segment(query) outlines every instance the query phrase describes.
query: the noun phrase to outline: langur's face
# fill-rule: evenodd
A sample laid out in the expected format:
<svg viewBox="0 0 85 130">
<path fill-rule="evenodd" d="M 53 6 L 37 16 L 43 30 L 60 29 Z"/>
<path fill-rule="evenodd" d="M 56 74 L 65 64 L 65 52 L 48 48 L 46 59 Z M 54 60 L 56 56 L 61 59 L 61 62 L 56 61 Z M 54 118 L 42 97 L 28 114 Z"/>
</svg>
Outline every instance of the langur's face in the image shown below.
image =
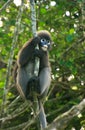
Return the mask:
<svg viewBox="0 0 85 130">
<path fill-rule="evenodd" d="M 49 32 L 45 30 L 40 31 L 38 32 L 38 36 L 40 39 L 39 47 L 44 51 L 50 50 L 52 43 L 51 37 Z"/>
<path fill-rule="evenodd" d="M 40 46 L 43 51 L 45 51 L 49 50 L 51 44 L 50 40 L 43 38 L 40 40 Z"/>
</svg>

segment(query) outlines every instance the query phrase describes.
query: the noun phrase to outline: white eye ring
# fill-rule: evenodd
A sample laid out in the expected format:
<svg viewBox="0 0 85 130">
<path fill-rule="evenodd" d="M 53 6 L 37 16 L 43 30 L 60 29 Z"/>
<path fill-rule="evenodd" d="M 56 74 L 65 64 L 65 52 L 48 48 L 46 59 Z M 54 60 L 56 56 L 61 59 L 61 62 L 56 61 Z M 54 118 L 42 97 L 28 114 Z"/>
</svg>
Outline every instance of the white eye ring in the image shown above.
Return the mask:
<svg viewBox="0 0 85 130">
<path fill-rule="evenodd" d="M 45 42 L 46 40 L 45 39 L 41 39 L 41 42 Z"/>
<path fill-rule="evenodd" d="M 48 45 L 50 45 L 50 41 L 48 39 L 47 41 Z"/>
</svg>

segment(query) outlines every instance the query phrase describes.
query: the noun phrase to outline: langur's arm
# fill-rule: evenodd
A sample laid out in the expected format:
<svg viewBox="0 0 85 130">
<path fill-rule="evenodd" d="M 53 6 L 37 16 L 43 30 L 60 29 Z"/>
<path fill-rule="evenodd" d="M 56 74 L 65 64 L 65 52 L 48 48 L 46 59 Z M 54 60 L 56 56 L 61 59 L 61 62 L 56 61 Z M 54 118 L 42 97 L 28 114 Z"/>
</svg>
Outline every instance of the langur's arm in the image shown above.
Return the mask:
<svg viewBox="0 0 85 130">
<path fill-rule="evenodd" d="M 18 55 L 18 59 L 17 62 L 18 66 L 22 67 L 27 64 L 30 60 L 31 58 L 32 60 L 33 53 L 36 46 L 39 42 L 39 38 L 37 37 L 36 37 L 32 39 L 25 44 L 20 51 Z"/>
<path fill-rule="evenodd" d="M 44 56 L 44 52 L 42 50 L 36 49 L 34 51 L 34 56 L 40 58 L 42 58 Z"/>
</svg>

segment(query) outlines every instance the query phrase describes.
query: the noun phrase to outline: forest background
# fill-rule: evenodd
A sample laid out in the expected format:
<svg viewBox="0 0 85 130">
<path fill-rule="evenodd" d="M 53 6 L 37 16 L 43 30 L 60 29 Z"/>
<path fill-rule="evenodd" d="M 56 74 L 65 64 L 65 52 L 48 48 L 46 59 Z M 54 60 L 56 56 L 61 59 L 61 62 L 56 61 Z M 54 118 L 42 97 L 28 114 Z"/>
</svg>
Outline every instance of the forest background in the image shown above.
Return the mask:
<svg viewBox="0 0 85 130">
<path fill-rule="evenodd" d="M 45 110 L 47 118 L 48 124 L 52 125 L 52 124 L 56 118 L 56 121 L 61 121 L 62 126 L 59 127 L 59 130 L 85 130 L 85 72 L 85 0 L 52 0 L 54 1 L 46 0 L 37 0 L 36 3 L 37 30 L 48 30 L 51 34 L 53 42 L 53 46 L 49 56 L 52 69 L 52 81 L 50 89 L 44 105 Z M 15 85 L 13 78 L 13 73 L 14 65 L 16 61 L 18 52 L 25 42 L 32 37 L 31 25 L 30 8 L 29 1 L 25 0 L 22 2 L 22 6 L 20 0 L 0 0 L 0 120 L 1 130 L 25 130 L 27 129 L 32 130 L 36 130 L 36 124 L 31 114 L 31 108 L 27 103 L 22 100 L 17 91 Z M 64 117 L 66 113 L 68 116 Z M 69 115 L 69 111 L 71 112 Z"/>
</svg>

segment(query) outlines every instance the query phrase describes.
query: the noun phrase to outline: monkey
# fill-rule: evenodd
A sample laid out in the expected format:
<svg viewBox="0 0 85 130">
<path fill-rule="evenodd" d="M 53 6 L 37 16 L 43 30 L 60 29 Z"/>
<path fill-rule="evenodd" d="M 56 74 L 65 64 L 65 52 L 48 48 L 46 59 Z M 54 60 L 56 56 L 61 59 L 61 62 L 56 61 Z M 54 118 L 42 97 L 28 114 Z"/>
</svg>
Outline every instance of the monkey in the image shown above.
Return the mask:
<svg viewBox="0 0 85 130">
<path fill-rule="evenodd" d="M 40 30 L 42 31 L 37 32 L 37 36 L 33 38 L 32 38 L 28 41 L 24 45 L 21 49 L 18 54 L 17 65 L 15 74 L 16 78 L 15 80 L 18 92 L 20 93 L 21 97 L 25 99 L 30 99 L 30 101 L 32 97 L 31 97 L 32 95 L 30 94 L 32 90 L 31 89 L 32 85 L 33 87 L 33 91 L 36 91 L 38 100 L 39 102 L 39 106 L 41 110 L 40 113 L 40 117 L 42 121 L 41 123 L 43 128 L 45 128 L 47 124 L 44 109 L 41 100 L 46 97 L 47 94 L 51 83 L 51 69 L 49 59 L 49 52 L 51 49 L 52 45 L 52 41 L 51 36 L 49 32 L 45 30 Z M 34 74 L 35 58 L 38 57 L 40 62 L 39 67 L 39 69 L 38 76 L 35 76 Z M 40 46 L 39 47 L 39 49 L 35 49 L 36 45 Z"/>
<path fill-rule="evenodd" d="M 36 88 L 40 96 L 40 97 L 44 97 L 47 93 L 51 82 L 51 67 L 50 67 L 48 51 L 51 49 L 52 43 L 51 37 L 49 32 L 45 30 L 44 30 L 37 32 L 37 37 L 35 37 L 31 39 L 23 46 L 19 52 L 17 62 L 17 73 L 16 80 L 17 88 L 20 94 L 23 98 L 27 98 L 27 96 L 29 97 L 28 93 L 30 92 L 26 92 L 30 90 L 29 85 L 32 80 L 32 77 L 34 82 L 38 82 L 37 83 L 38 86 L 35 86 L 39 88 Z M 39 69 L 38 78 L 33 78 L 35 77 L 33 73 L 34 73 L 34 65 L 35 57 L 39 57 L 40 61 Z M 38 43 L 39 47 L 39 50 L 35 48 Z M 39 81 L 36 81 L 37 80 Z"/>
</svg>

